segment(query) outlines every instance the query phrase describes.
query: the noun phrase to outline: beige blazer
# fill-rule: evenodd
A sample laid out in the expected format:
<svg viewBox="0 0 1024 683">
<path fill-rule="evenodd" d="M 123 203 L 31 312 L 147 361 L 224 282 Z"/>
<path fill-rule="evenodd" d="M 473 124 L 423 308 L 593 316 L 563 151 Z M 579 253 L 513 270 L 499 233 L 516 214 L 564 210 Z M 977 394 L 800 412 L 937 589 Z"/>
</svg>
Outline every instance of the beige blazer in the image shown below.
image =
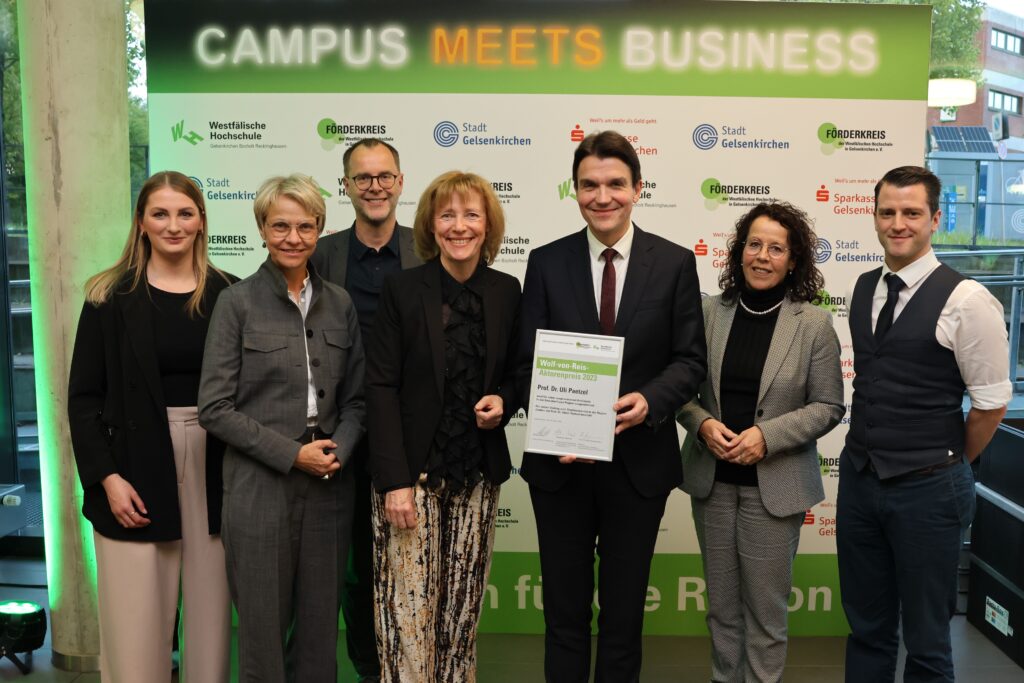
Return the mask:
<svg viewBox="0 0 1024 683">
<path fill-rule="evenodd" d="M 836 426 L 845 412 L 840 361 L 840 345 L 828 312 L 811 304 L 791 301 L 787 297 L 780 311 L 761 378 L 755 421 L 765 437 L 767 456 L 756 464 L 761 498 L 767 510 L 773 515 L 781 517 L 804 511 L 824 499 L 816 440 Z M 727 304 L 719 295 L 704 299 L 703 306 L 708 354 L 708 375 L 697 396 L 680 410 L 676 419 L 688 433 L 681 450 L 684 472 L 682 490 L 699 499 L 709 497 L 714 481 L 716 459 L 698 436 L 698 428 L 705 419 L 720 419 L 720 381 L 722 360 L 736 310 L 736 304 Z"/>
</svg>

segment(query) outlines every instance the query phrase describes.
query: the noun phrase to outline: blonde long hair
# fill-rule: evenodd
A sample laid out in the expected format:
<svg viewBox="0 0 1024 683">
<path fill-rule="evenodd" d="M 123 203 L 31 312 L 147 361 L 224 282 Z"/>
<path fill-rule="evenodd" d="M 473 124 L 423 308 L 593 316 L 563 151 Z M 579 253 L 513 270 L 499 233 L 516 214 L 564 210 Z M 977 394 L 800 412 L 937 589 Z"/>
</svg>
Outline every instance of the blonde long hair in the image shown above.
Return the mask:
<svg viewBox="0 0 1024 683">
<path fill-rule="evenodd" d="M 120 258 L 113 266 L 91 277 L 85 284 L 85 297 L 88 302 L 97 306 L 108 301 L 117 286 L 126 278 L 130 278 L 130 284 L 127 291 L 134 291 L 144 279 L 152 249 L 150 242 L 140 227 L 150 195 L 159 189 L 168 188 L 185 195 L 195 203 L 200 213 L 201 229 L 193 244 L 192 255 L 192 265 L 196 280 L 196 289 L 189 299 L 186 309 L 190 317 L 203 316 L 202 305 L 209 267 L 228 282 L 227 275 L 209 263 L 207 250 L 208 238 L 207 219 L 203 194 L 197 184 L 187 176 L 177 171 L 162 171 L 153 175 L 144 183 L 137 198 L 131 231 Z"/>
</svg>

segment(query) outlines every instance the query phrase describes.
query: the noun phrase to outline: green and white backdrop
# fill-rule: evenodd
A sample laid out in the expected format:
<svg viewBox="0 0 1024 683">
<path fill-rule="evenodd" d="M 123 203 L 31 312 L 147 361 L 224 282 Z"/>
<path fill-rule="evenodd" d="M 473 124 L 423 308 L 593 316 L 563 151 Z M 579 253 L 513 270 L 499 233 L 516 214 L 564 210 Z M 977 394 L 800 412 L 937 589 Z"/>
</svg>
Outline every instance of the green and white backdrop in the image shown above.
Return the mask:
<svg viewBox="0 0 1024 683">
<path fill-rule="evenodd" d="M 695 250 L 702 292 L 714 294 L 728 236 L 737 217 L 758 201 L 790 200 L 810 212 L 822 243 L 817 254 L 840 339 L 847 397 L 853 372 L 844 294 L 852 278 L 882 261 L 870 217 L 874 182 L 889 167 L 922 162 L 929 50 L 930 8 L 925 6 L 792 4 L 760 2 L 500 2 L 223 1 L 146 0 L 146 27 L 152 170 L 179 169 L 201 184 L 208 203 L 212 256 L 216 264 L 242 277 L 254 271 L 264 257 L 252 214 L 253 195 L 264 178 L 299 170 L 319 182 L 328 205 L 327 232 L 348 228 L 354 217 L 340 181 L 342 153 L 355 139 L 381 137 L 400 149 L 406 186 L 398 210 L 400 223 L 410 224 L 419 193 L 437 174 L 455 168 L 477 172 L 493 182 L 507 214 L 507 233 L 496 267 L 521 278 L 531 249 L 583 227 L 570 180 L 572 151 L 585 133 L 610 128 L 627 135 L 640 155 L 645 189 L 633 217 L 642 227 Z M 543 593 L 529 493 L 517 470 L 502 490 L 495 551 L 481 629 L 498 632 L 541 632 Z M 834 525 L 838 459 L 847 428 L 845 421 L 818 443 L 827 499 L 807 512 L 790 598 L 791 633 L 845 634 L 835 559 Z M 649 634 L 704 633 L 704 582 L 687 496 L 677 491 L 669 499 L 653 564 L 645 625 Z M 508 428 L 514 466 L 519 464 L 525 420 L 516 418 Z"/>
</svg>

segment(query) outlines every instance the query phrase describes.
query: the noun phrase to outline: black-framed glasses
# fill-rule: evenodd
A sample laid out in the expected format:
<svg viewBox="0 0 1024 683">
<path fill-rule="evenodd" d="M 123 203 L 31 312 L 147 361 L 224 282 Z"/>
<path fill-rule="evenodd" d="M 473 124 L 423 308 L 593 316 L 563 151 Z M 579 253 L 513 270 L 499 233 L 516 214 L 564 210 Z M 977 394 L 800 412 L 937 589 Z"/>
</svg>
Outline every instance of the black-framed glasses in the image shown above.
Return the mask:
<svg viewBox="0 0 1024 683">
<path fill-rule="evenodd" d="M 384 190 L 390 189 L 394 186 L 398 176 L 390 172 L 386 172 L 376 175 L 364 174 L 360 174 L 350 177 L 359 190 L 366 190 L 370 188 L 374 180 L 376 180 L 380 188 Z"/>
<path fill-rule="evenodd" d="M 769 257 L 773 259 L 782 259 L 790 249 L 779 244 L 767 244 L 767 249 Z M 760 254 L 766 245 L 759 240 L 754 239 L 746 241 L 744 246 L 745 252 L 751 255 L 756 255 Z"/>
</svg>

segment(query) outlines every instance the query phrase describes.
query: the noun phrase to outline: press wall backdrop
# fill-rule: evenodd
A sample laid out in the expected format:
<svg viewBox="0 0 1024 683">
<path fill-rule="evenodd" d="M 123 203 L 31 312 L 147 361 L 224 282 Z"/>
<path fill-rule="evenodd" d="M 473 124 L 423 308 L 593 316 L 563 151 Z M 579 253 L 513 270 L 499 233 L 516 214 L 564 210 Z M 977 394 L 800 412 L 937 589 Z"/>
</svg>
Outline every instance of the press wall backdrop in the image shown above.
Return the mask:
<svg viewBox="0 0 1024 683">
<path fill-rule="evenodd" d="M 265 258 L 251 209 L 256 189 L 266 177 L 299 171 L 318 181 L 328 205 L 327 232 L 350 227 L 354 216 L 341 184 L 343 150 L 361 137 L 380 137 L 399 148 L 406 185 L 398 210 L 399 222 L 410 225 L 420 192 L 438 173 L 455 168 L 477 172 L 492 182 L 508 216 L 505 243 L 495 267 L 522 278 L 530 250 L 583 227 L 571 184 L 571 152 L 586 133 L 612 128 L 629 137 L 641 159 L 644 190 L 633 216 L 638 225 L 695 251 L 702 292 L 714 295 L 727 239 L 738 216 L 761 201 L 786 199 L 812 215 L 821 243 L 816 258 L 826 277 L 827 299 L 841 342 L 848 399 L 853 372 L 844 294 L 854 276 L 882 262 L 871 219 L 873 184 L 890 167 L 923 161 L 930 22 L 930 7 L 727 2 L 532 2 L 416 3 L 148 0 L 145 4 L 152 170 L 180 169 L 202 186 L 209 211 L 210 249 L 214 263 L 240 276 L 251 274 Z M 516 471 L 502 490 L 494 557 L 481 630 L 541 633 L 543 588 L 528 490 Z M 835 559 L 834 525 L 839 455 L 847 429 L 845 421 L 818 443 L 826 500 L 806 513 L 790 600 L 792 634 L 845 634 Z M 703 634 L 706 596 L 688 497 L 677 491 L 669 499 L 653 564 L 645 628 L 649 634 Z M 514 466 L 519 464 L 525 420 L 519 415 L 508 428 Z"/>
</svg>

